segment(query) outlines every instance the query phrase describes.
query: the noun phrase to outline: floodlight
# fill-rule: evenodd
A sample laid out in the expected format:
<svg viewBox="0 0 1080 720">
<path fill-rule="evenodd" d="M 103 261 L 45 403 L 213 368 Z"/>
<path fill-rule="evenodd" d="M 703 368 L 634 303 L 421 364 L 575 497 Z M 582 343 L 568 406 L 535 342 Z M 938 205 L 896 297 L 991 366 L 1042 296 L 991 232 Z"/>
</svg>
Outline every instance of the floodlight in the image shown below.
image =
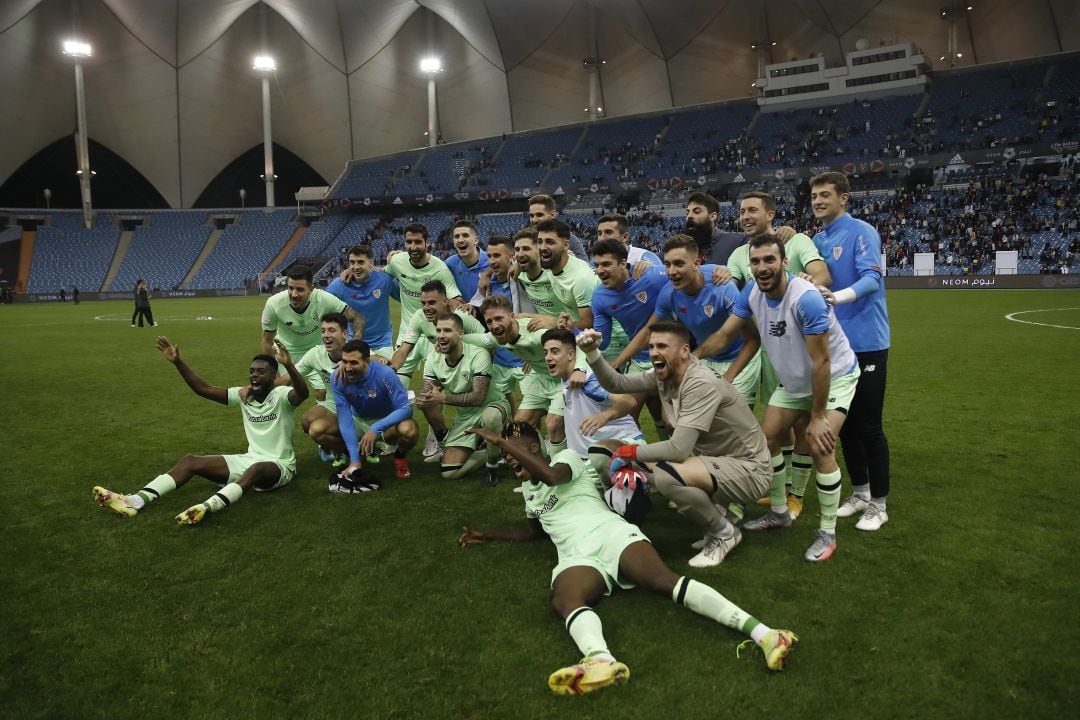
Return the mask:
<svg viewBox="0 0 1080 720">
<path fill-rule="evenodd" d="M 63 42 L 63 54 L 75 57 L 90 57 L 92 54 L 92 48 L 90 44 L 79 40 L 68 40 Z"/>
</svg>

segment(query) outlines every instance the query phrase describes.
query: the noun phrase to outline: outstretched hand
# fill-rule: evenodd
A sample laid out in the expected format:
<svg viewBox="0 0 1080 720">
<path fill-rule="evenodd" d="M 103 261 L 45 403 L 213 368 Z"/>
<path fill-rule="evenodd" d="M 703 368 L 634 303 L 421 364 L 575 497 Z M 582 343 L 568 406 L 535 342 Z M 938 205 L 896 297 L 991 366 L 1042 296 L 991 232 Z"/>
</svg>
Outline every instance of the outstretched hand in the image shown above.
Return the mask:
<svg viewBox="0 0 1080 720">
<path fill-rule="evenodd" d="M 599 347 L 602 337 L 601 333 L 591 328 L 586 328 L 578 334 L 576 340 L 578 348 L 584 352 L 589 353 L 593 350 Z"/>
<path fill-rule="evenodd" d="M 275 358 L 280 365 L 292 365 L 292 359 L 290 354 L 283 344 L 279 339 L 275 339 L 274 341 L 276 349 L 275 354 Z"/>
<path fill-rule="evenodd" d="M 481 426 L 470 428 L 463 431 L 468 434 L 472 434 L 476 435 L 492 446 L 499 446 L 504 440 L 501 435 Z"/>
<path fill-rule="evenodd" d="M 176 364 L 180 359 L 180 352 L 178 346 L 174 345 L 165 336 L 158 336 L 155 341 L 156 348 L 162 353 L 169 362 Z"/>
</svg>

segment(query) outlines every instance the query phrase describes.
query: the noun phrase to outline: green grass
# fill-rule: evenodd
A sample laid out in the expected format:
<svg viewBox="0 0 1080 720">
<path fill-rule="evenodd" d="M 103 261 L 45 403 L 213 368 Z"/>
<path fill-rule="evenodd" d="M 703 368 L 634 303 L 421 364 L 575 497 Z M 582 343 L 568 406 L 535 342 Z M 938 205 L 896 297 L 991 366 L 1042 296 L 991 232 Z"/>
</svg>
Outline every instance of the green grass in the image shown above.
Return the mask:
<svg viewBox="0 0 1080 720">
<path fill-rule="evenodd" d="M 693 573 L 769 624 L 795 629 L 803 640 L 785 673 L 769 674 L 757 653 L 735 659 L 739 635 L 645 592 L 620 593 L 598 606 L 611 647 L 632 669 L 629 685 L 578 699 L 552 697 L 545 688 L 547 673 L 576 659 L 576 649 L 547 606 L 547 584 L 555 553 L 548 544 L 491 544 L 461 552 L 454 543 L 462 525 L 505 526 L 520 521 L 521 501 L 509 481 L 488 490 L 475 481 L 446 482 L 416 458 L 413 478 L 369 496 L 331 496 L 313 446 L 297 431 L 298 479 L 282 491 L 250 497 L 194 528 L 176 528 L 171 517 L 210 494 L 212 485 L 197 479 L 129 521 L 95 506 L 91 485 L 134 490 L 188 453 L 242 452 L 245 442 L 236 412 L 195 397 L 153 347 L 154 330 L 128 328 L 129 303 L 0 307 L 4 425 L 0 469 L 2 514 L 0 706 L 5 717 L 116 717 L 627 718 L 755 716 L 772 717 L 1065 717 L 1077 713 L 1078 628 L 1075 432 L 1080 423 L 1074 373 L 1080 354 L 1080 331 L 1008 322 L 1003 315 L 1021 310 L 1073 307 L 1021 318 L 1080 328 L 1080 295 L 1066 291 L 909 291 L 890 294 L 893 329 L 887 420 L 894 469 L 889 524 L 876 534 L 862 534 L 842 519 L 838 553 L 821 567 L 801 560 L 816 519 L 816 501 L 792 531 L 749 537 L 722 567 Z M 179 345 L 186 360 L 215 385 L 240 384 L 259 345 L 259 298 L 154 301 L 162 332 Z M 644 528 L 676 572 L 685 572 L 695 531 L 659 506 Z"/>
</svg>

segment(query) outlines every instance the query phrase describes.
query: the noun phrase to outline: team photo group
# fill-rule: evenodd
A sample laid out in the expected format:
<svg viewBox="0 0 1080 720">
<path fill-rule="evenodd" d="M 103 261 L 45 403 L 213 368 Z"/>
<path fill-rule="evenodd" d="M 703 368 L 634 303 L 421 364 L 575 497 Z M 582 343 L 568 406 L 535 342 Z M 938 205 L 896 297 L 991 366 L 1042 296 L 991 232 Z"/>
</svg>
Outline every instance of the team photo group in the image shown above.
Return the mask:
<svg viewBox="0 0 1080 720">
<path fill-rule="evenodd" d="M 445 480 L 513 488 L 526 516 L 521 526 L 497 529 L 463 528 L 457 542 L 463 550 L 490 541 L 552 540 L 559 557 L 551 575 L 551 603 L 582 659 L 550 674 L 547 686 L 557 694 L 577 695 L 629 680 L 630 670 L 611 653 L 594 606 L 616 588 L 642 587 L 745 635 L 772 670 L 781 670 L 799 639 L 793 631 L 766 625 L 709 585 L 672 570 L 646 537 L 651 514 L 673 511 L 697 538 L 686 556 L 670 559 L 697 569 L 719 566 L 748 535 L 795 526 L 813 478 L 819 516 L 806 537 L 805 561 L 823 563 L 838 551 L 838 519 L 849 518 L 857 531 L 878 532 L 888 523 L 889 451 L 882 420 L 890 339 L 879 234 L 874 227 L 848 214 L 849 180 L 830 171 L 811 179 L 809 200 L 817 228 L 774 227 L 776 200 L 766 192 L 748 191 L 736 201 L 741 234 L 718 229 L 720 203 L 701 191 L 685 197 L 686 227 L 651 251 L 631 245 L 628 219 L 617 213 L 600 216 L 595 238 L 578 238 L 548 195 L 528 198 L 528 224 L 510 236 L 491 235 L 482 248 L 476 225 L 465 219 L 452 223 L 453 253 L 444 261 L 433 255 L 427 226 L 414 222 L 404 226 L 404 244 L 377 270 L 370 245 L 348 247 L 346 268 L 325 290 L 315 288 L 311 269 L 299 264 L 288 269 L 286 290 L 268 298 L 261 319 L 261 351 L 250 359 L 246 386 L 213 386 L 186 363 L 179 346 L 161 335 L 155 346 L 196 395 L 239 409 L 249 447 L 240 455 L 188 454 L 138 489 L 92 488 L 99 505 L 132 519 L 197 475 L 217 485 L 211 496 L 175 515 L 178 525 L 197 525 L 254 492 L 279 489 L 297 476 L 296 452 L 317 454 L 327 467 L 329 492 L 363 496 L 410 477 L 417 463 L 430 463 Z M 296 421 L 312 442 L 293 448 Z M 647 441 L 642 429 L 652 423 L 657 441 Z"/>
</svg>

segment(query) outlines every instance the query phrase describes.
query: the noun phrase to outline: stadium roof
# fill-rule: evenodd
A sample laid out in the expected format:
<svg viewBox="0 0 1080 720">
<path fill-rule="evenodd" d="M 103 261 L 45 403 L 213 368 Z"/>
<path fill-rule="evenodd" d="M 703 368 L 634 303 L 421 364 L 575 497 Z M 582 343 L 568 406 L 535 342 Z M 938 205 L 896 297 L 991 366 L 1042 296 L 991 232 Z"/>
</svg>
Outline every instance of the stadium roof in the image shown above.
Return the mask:
<svg viewBox="0 0 1080 720">
<path fill-rule="evenodd" d="M 59 43 L 75 35 L 94 45 L 94 56 L 85 62 L 90 136 L 130 161 L 174 207 L 187 206 L 226 164 L 261 141 L 260 91 L 251 67 L 252 55 L 264 50 L 277 57 L 273 136 L 332 182 L 349 158 L 377 155 L 424 144 L 426 97 L 418 60 L 430 52 L 441 57 L 445 70 L 438 78 L 441 131 L 448 142 L 582 121 L 589 90 L 582 59 L 594 55 L 607 61 L 601 72 L 603 108 L 608 117 L 748 96 L 759 66 L 755 43 L 766 46 L 772 62 L 823 54 L 830 64 L 839 64 L 861 39 L 870 47 L 911 40 L 936 62 L 946 48 L 947 24 L 941 17 L 941 7 L 968 5 L 948 0 L 422 0 L 8 0 L 0 4 L 0 90 L 5 101 L 0 112 L 0 182 L 43 147 L 74 132 L 75 118 L 71 73 Z M 966 63 L 995 62 L 1080 49 L 1080 4 L 1072 0 L 974 0 L 959 22 L 959 47 Z"/>
</svg>

